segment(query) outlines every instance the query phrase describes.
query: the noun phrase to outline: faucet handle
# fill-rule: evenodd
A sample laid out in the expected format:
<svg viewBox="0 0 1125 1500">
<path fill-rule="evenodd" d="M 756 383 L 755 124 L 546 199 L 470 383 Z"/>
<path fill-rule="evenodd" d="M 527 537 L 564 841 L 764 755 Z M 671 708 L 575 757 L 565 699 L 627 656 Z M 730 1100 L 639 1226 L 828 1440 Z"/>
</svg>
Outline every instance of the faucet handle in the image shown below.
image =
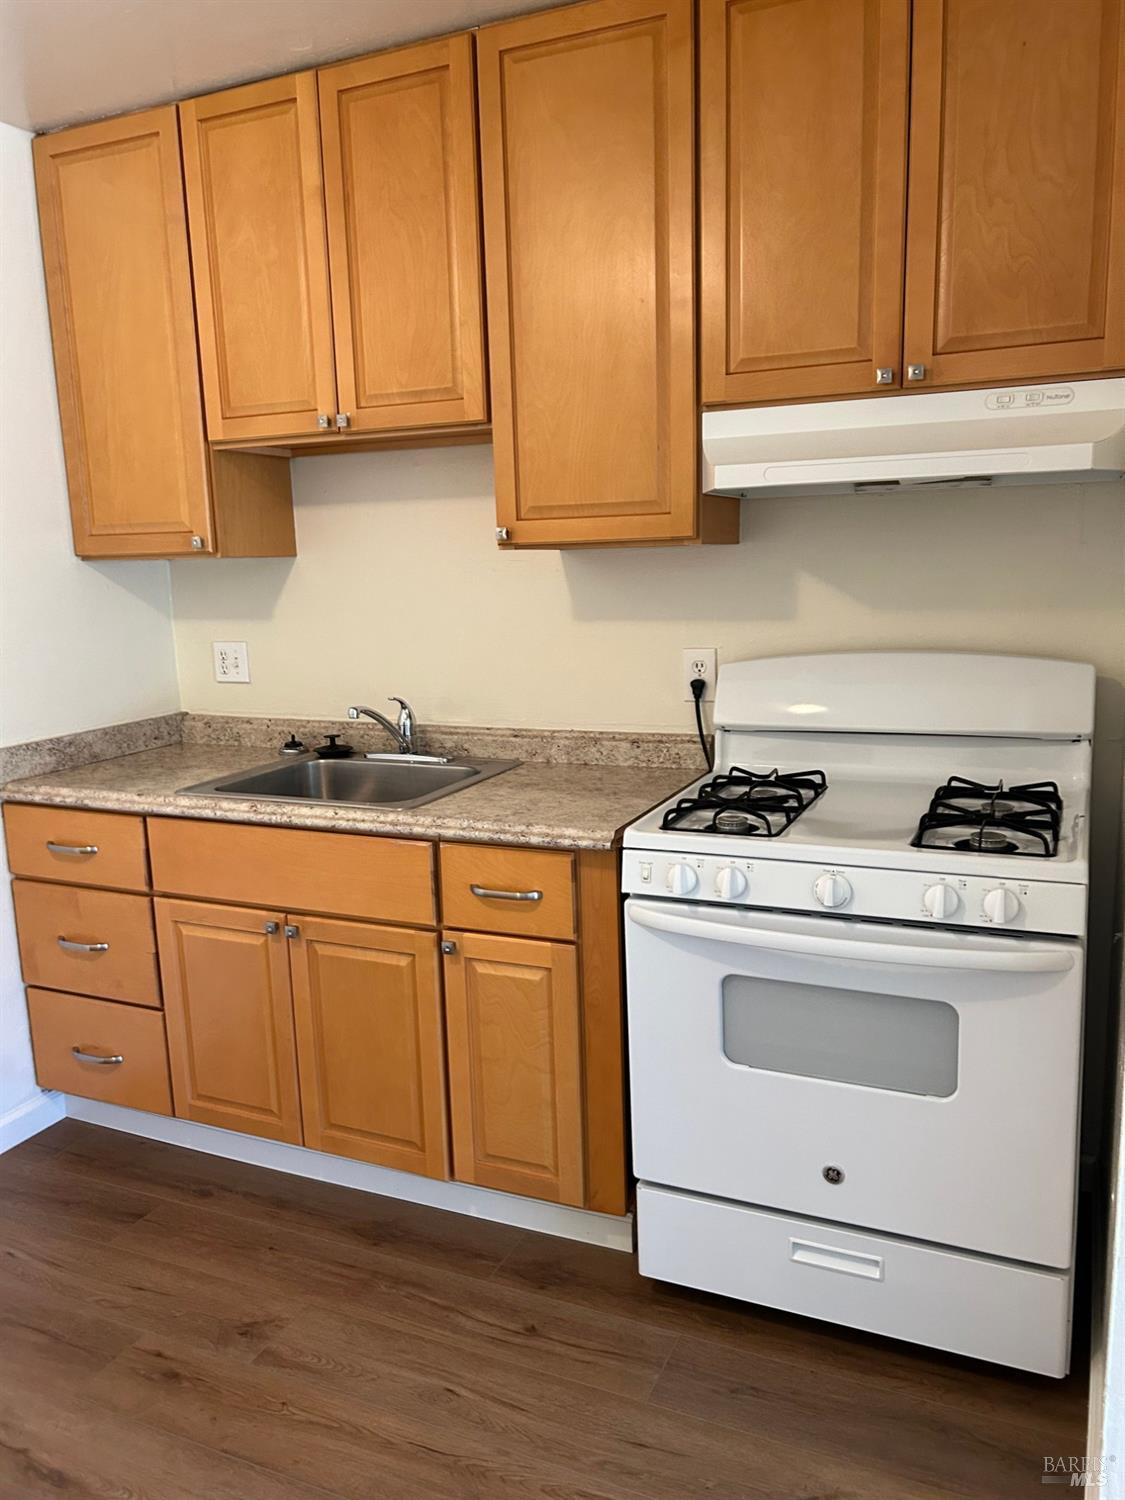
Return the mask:
<svg viewBox="0 0 1125 1500">
<path fill-rule="evenodd" d="M 403 741 L 402 749 L 409 753 L 413 753 L 415 746 L 414 738 L 416 725 L 413 709 L 407 700 L 396 695 L 389 695 L 388 701 L 399 704 L 398 729 Z"/>
</svg>

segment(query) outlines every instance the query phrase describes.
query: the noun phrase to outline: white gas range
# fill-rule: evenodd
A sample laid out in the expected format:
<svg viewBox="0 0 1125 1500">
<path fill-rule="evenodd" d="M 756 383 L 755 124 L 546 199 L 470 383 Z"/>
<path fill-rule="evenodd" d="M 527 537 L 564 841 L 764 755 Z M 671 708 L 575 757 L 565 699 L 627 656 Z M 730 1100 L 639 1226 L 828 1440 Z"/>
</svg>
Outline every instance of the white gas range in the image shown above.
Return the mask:
<svg viewBox="0 0 1125 1500">
<path fill-rule="evenodd" d="M 627 830 L 624 857 L 630 1056 L 640 1264 L 644 1274 L 1058 1376 L 1068 1369 L 1081 1059 L 1088 816 L 1094 673 L 1088 665 L 1023 658 L 902 652 L 775 658 L 723 666 L 716 691 L 716 770 Z"/>
</svg>

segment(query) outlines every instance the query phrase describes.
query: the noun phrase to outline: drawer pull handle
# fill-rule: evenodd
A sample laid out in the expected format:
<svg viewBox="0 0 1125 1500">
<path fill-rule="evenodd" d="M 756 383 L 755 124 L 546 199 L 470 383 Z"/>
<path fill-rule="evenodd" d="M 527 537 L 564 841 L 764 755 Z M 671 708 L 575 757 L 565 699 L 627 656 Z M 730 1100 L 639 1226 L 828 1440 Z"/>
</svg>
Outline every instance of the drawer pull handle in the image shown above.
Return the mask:
<svg viewBox="0 0 1125 1500">
<path fill-rule="evenodd" d="M 541 890 L 519 891 L 514 891 L 486 888 L 471 882 L 469 888 L 474 896 L 485 899 L 495 899 L 522 902 L 537 902 L 541 900 L 543 894 Z"/>
<path fill-rule="evenodd" d="M 838 1247 L 790 1237 L 790 1259 L 798 1263 L 868 1279 L 883 1280 L 883 1257 L 846 1250 Z"/>
<path fill-rule="evenodd" d="M 99 851 L 98 845 L 73 845 L 60 843 L 55 841 L 47 840 L 46 847 L 51 853 L 73 856 L 89 856 L 96 855 Z"/>
<path fill-rule="evenodd" d="M 72 940 L 60 935 L 57 939 L 58 946 L 66 951 L 86 953 L 101 953 L 108 952 L 110 946 L 108 942 L 95 942 L 91 943 Z"/>
<path fill-rule="evenodd" d="M 89 1053 L 77 1046 L 72 1046 L 71 1051 L 73 1057 L 80 1061 L 100 1065 L 119 1065 L 125 1062 L 124 1056 L 119 1054 L 103 1056 Z"/>
</svg>

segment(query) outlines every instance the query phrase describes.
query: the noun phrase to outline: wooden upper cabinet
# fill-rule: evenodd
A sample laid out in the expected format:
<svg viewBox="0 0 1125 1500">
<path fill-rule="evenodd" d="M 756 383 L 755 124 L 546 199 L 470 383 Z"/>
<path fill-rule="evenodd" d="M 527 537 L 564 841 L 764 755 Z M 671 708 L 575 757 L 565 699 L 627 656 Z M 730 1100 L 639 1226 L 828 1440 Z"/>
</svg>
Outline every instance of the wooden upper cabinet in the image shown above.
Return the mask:
<svg viewBox="0 0 1125 1500">
<path fill-rule="evenodd" d="M 455 1177 L 467 1183 L 574 1205 L 584 1201 L 583 1078 L 576 953 L 572 945 L 453 932 L 446 937 L 454 945 L 445 962 L 449 1081 Z"/>
<path fill-rule="evenodd" d="M 694 77 L 692 0 L 592 0 L 484 28 L 477 39 L 497 520 L 514 545 L 558 546 L 620 542 L 690 541 L 701 534 L 694 335 Z"/>
<path fill-rule="evenodd" d="M 319 81 L 339 408 L 351 431 L 375 431 L 484 421 L 486 417 L 472 39 L 466 34 L 321 69 Z"/>
<path fill-rule="evenodd" d="M 214 548 L 208 466 L 203 431 L 175 106 L 170 106 L 36 138 L 33 146 L 60 410 L 76 551 L 83 556 L 170 555 Z"/>
<path fill-rule="evenodd" d="M 316 76 L 313 70 L 186 101 L 179 106 L 208 433 L 212 440 L 272 438 L 317 433 L 319 417 L 333 422 L 336 409 L 331 316 L 322 193 Z"/>
<path fill-rule="evenodd" d="M 925 366 L 925 383 L 1009 382 L 1094 372 L 1125 366 L 1125 8 L 1116 0 L 915 0 L 905 343 L 906 363 Z"/>
<path fill-rule="evenodd" d="M 900 367 L 910 10 L 908 0 L 703 0 L 701 12 L 701 395 L 706 403 L 755 402 L 845 395 L 900 384 Z"/>
<path fill-rule="evenodd" d="M 282 912 L 157 899 L 155 909 L 175 1112 L 181 1118 L 297 1144 L 302 1140 L 290 975 Z"/>
<path fill-rule="evenodd" d="M 448 1176 L 443 1028 L 436 934 L 305 917 L 292 919 L 298 930 L 290 945 L 305 1143 L 308 1147 L 439 1178 Z"/>
</svg>

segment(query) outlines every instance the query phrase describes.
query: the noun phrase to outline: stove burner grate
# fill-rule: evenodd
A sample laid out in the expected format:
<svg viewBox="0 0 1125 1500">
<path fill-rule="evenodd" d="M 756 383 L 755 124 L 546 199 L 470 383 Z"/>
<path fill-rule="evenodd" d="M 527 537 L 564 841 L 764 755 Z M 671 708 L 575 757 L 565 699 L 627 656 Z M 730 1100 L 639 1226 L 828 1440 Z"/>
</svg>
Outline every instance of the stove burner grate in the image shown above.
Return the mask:
<svg viewBox="0 0 1125 1500">
<path fill-rule="evenodd" d="M 782 774 L 776 769 L 767 774 L 761 774 L 736 766 L 705 781 L 693 796 L 682 798 L 663 815 L 662 829 L 675 829 L 698 813 L 710 819 L 695 826 L 696 830 L 727 835 L 775 837 L 782 833 L 827 789 L 827 779 L 823 771 L 813 770 Z"/>
<path fill-rule="evenodd" d="M 1048 781 L 1005 787 L 1002 782 L 993 787 L 960 777 L 954 777 L 937 789 L 911 843 L 913 847 L 949 848 L 972 853 L 1053 857 L 1057 854 L 1062 820 L 1062 801 L 1057 783 Z"/>
</svg>

